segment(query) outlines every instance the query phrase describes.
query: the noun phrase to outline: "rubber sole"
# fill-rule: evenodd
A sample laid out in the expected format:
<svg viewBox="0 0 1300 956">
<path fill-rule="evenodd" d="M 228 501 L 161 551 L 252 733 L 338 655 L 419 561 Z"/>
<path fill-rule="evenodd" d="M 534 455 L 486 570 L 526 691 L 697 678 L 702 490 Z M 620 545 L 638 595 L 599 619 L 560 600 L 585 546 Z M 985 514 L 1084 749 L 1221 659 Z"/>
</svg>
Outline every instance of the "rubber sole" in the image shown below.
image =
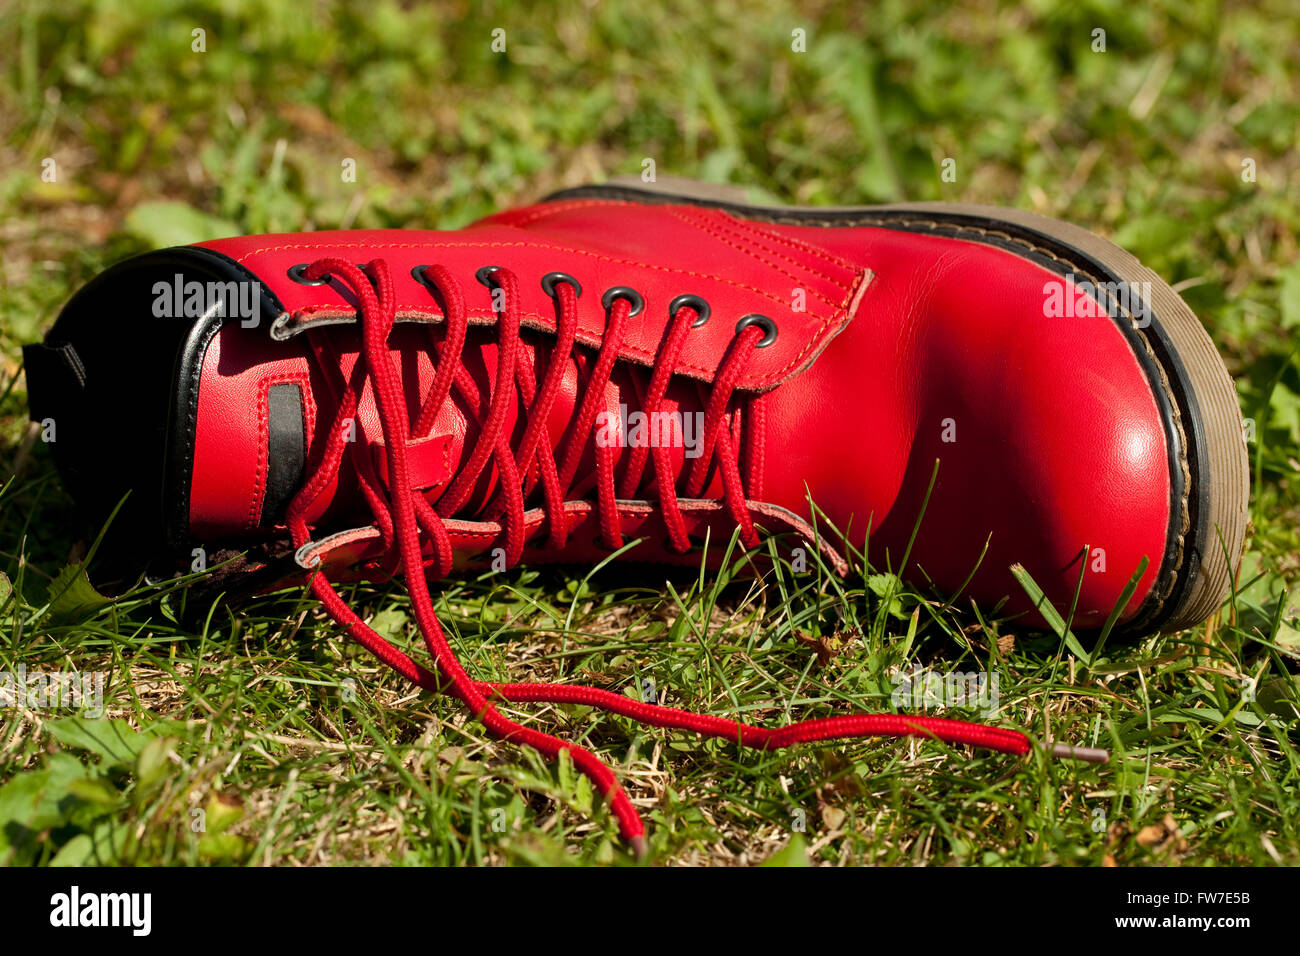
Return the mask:
<svg viewBox="0 0 1300 956">
<path fill-rule="evenodd" d="M 748 203 L 741 188 L 664 178 L 651 185 L 632 177 L 555 193 L 546 201 L 599 198 L 655 203 L 676 203 L 715 207 L 742 218 L 787 225 L 834 227 L 873 226 L 966 239 L 998 246 L 1060 272 L 1069 272 L 1101 288 L 1110 282 L 1130 290 L 1151 290 L 1139 313 L 1150 322 L 1137 322 L 1120 307 L 1111 311 L 1147 374 L 1164 421 L 1169 452 L 1172 515 L 1166 547 L 1152 591 L 1124 630 L 1179 630 L 1202 623 L 1224 602 L 1239 564 L 1248 521 L 1249 472 L 1240 408 L 1233 382 L 1206 330 L 1180 296 L 1162 279 L 1124 249 L 1076 225 L 1019 210 L 973 204 L 932 202 L 850 207 L 765 206 Z"/>
</svg>

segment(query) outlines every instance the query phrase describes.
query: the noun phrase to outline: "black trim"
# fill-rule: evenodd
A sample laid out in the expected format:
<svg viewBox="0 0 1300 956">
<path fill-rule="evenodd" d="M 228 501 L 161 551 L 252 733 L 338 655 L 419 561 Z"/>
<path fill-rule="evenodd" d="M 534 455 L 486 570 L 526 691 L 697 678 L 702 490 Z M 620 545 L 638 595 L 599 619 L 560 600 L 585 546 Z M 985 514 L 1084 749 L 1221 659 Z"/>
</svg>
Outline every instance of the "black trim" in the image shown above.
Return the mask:
<svg viewBox="0 0 1300 956">
<path fill-rule="evenodd" d="M 80 399 L 87 387 L 87 377 L 84 363 L 71 343 L 34 343 L 22 347 L 23 363 L 28 383 L 28 404 L 30 421 L 37 422 L 50 418 L 57 420 L 65 409 Z"/>
<path fill-rule="evenodd" d="M 226 321 L 246 321 L 246 315 L 184 316 L 180 303 L 159 315 L 155 283 L 181 281 L 257 283 L 259 320 L 268 330 L 283 308 L 257 276 L 224 255 L 200 246 L 161 249 L 119 262 L 92 279 L 67 302 L 43 343 L 25 347 L 30 413 L 36 419 L 55 417 L 59 440 L 50 445 L 64 484 L 88 524 L 97 528 L 126 492 L 131 492 L 101 551 L 106 567 L 154 559 L 160 551 L 189 560 L 188 514 L 199 376 L 208 344 Z"/>
<path fill-rule="evenodd" d="M 1159 410 L 1166 439 L 1171 488 L 1170 515 L 1165 548 L 1153 587 L 1134 618 L 1117 630 L 1127 633 L 1155 630 L 1174 615 L 1188 597 L 1204 550 L 1208 545 L 1209 482 L 1202 477 L 1208 456 L 1201 410 L 1185 368 L 1155 312 L 1154 302 L 1143 303 L 1152 320 L 1142 331 L 1097 289 L 1094 296 L 1124 335 L 1147 378 Z M 584 186 L 547 195 L 544 202 L 600 198 L 649 204 L 680 204 L 718 209 L 748 220 L 823 227 L 871 226 L 976 241 L 1008 251 L 1062 276 L 1071 271 L 1100 283 L 1130 283 L 1094 257 L 1048 233 L 1002 219 L 967 213 L 871 207 L 825 210 L 754 206 L 619 186 Z M 1192 439 L 1186 453 L 1191 493 L 1186 495 L 1189 523 L 1187 535 L 1181 536 L 1182 503 L 1186 490 L 1182 467 L 1184 433 Z M 916 220 L 926 220 L 929 228 L 917 229 Z M 1181 435 L 1174 413 L 1175 407 L 1183 424 Z M 1180 560 L 1178 537 L 1184 537 Z M 1027 249 L 1026 242 L 1044 251 Z"/>
<path fill-rule="evenodd" d="M 267 393 L 267 468 L 260 523 L 265 526 L 279 523 L 290 500 L 302 482 L 305 472 L 306 444 L 304 401 L 301 387 L 294 383 L 271 384 Z"/>
</svg>

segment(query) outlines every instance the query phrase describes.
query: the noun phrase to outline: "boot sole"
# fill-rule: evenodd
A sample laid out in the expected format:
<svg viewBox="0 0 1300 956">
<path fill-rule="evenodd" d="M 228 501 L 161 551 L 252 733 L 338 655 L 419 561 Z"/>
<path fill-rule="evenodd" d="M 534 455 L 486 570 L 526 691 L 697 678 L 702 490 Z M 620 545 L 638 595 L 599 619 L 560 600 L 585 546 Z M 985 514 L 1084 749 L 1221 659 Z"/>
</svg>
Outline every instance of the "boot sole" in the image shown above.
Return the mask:
<svg viewBox="0 0 1300 956">
<path fill-rule="evenodd" d="M 1078 226 L 1025 211 L 973 204 L 932 202 L 850 207 L 763 206 L 746 202 L 742 188 L 663 178 L 650 185 L 631 177 L 554 193 L 545 200 L 606 199 L 650 203 L 685 204 L 717 208 L 744 219 L 787 225 L 833 227 L 871 226 L 982 242 L 1015 253 L 1060 274 L 1072 273 L 1097 284 L 1122 283 L 1129 289 L 1152 289 L 1145 304 L 1150 323 L 1138 329 L 1128 314 L 1115 318 L 1147 376 L 1162 417 L 1169 451 L 1172 515 L 1165 549 L 1153 588 L 1123 631 L 1175 631 L 1200 624 L 1218 609 L 1228 595 L 1240 562 L 1248 520 L 1249 472 L 1240 408 L 1233 382 L 1206 330 L 1176 291 L 1124 249 Z"/>
</svg>

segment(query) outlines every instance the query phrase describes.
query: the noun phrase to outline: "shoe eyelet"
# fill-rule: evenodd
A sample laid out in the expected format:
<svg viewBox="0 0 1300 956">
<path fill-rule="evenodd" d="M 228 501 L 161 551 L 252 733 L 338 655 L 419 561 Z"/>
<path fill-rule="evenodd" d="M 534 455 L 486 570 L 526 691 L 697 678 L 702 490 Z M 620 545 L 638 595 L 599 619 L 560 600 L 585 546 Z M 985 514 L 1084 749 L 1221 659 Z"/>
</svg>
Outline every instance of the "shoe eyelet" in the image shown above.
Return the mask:
<svg viewBox="0 0 1300 956">
<path fill-rule="evenodd" d="M 302 263 L 291 266 L 287 271 L 289 278 L 296 283 L 308 286 L 319 286 L 328 284 L 328 275 L 324 278 L 314 280 L 306 278 L 305 273 L 309 265 L 308 263 Z"/>
<path fill-rule="evenodd" d="M 412 278 L 423 286 L 429 289 L 434 289 L 434 284 L 426 275 L 429 265 L 417 265 L 411 269 L 411 273 Z"/>
<path fill-rule="evenodd" d="M 488 288 L 493 288 L 497 285 L 492 278 L 497 272 L 503 271 L 503 267 L 494 265 L 480 267 L 475 273 L 475 277 L 478 282 Z"/>
<path fill-rule="evenodd" d="M 746 328 L 752 325 L 757 325 L 764 330 L 765 336 L 756 344 L 755 348 L 762 348 L 770 345 L 777 339 L 778 329 L 776 323 L 769 317 L 759 314 L 750 314 L 745 316 L 736 325 L 736 335 L 740 334 Z"/>
<path fill-rule="evenodd" d="M 669 312 L 670 318 L 674 317 L 680 308 L 688 307 L 697 312 L 697 318 L 692 323 L 691 328 L 698 328 L 707 322 L 711 314 L 711 309 L 708 303 L 702 297 L 692 294 L 682 294 L 673 299 L 669 306 Z"/>
<path fill-rule="evenodd" d="M 572 276 L 563 272 L 551 272 L 542 277 L 541 285 L 545 293 L 552 298 L 556 298 L 555 286 L 560 283 L 567 283 L 572 287 L 577 297 L 581 297 L 583 291 L 580 283 Z"/>
<path fill-rule="evenodd" d="M 636 316 L 644 310 L 644 300 L 640 294 L 630 287 L 617 286 L 609 289 L 603 294 L 601 301 L 603 307 L 607 312 L 611 309 L 615 299 L 622 298 L 631 304 L 630 316 Z"/>
</svg>

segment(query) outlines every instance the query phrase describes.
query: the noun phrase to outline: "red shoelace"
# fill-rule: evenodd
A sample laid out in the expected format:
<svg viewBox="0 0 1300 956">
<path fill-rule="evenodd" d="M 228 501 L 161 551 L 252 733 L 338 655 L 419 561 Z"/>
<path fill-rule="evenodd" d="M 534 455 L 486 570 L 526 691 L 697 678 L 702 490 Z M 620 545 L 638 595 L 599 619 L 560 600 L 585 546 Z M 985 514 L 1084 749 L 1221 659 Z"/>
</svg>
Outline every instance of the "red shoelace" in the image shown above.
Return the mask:
<svg viewBox="0 0 1300 956">
<path fill-rule="evenodd" d="M 367 625 L 343 600 L 320 569 L 311 574 L 310 587 L 327 612 L 354 639 L 399 674 L 423 688 L 456 696 L 495 737 L 531 747 L 553 760 L 565 751 L 607 801 L 624 838 L 641 857 L 645 854 L 644 823 L 611 769 L 589 750 L 522 725 L 502 714 L 494 702 L 588 705 L 656 727 L 687 730 L 757 749 L 774 749 L 812 741 L 874 737 L 923 737 L 1021 755 L 1031 751 L 1031 738 L 1020 732 L 949 719 L 888 714 L 856 714 L 827 717 L 767 728 L 636 700 L 608 690 L 572 684 L 483 682 L 471 678 L 451 648 L 436 615 L 426 576 L 442 577 L 452 570 L 452 547 L 443 521 L 465 506 L 490 459 L 497 467 L 498 485 L 484 513 L 503 524 L 507 565 L 519 562 L 525 543 L 524 500 L 539 484 L 550 546 L 563 548 L 567 531 L 564 507 L 613 367 L 632 303 L 616 296 L 608 304 L 606 329 L 569 437 L 553 452 L 544 421 L 559 389 L 565 359 L 575 347 L 577 292 L 567 280 L 553 283 L 552 293 L 558 304 L 556 342 L 540 386 L 522 355 L 516 276 L 506 269 L 489 270 L 488 277 L 503 298 L 497 315 L 498 365 L 487 408 L 461 358 L 469 323 L 459 282 L 441 265 L 426 268 L 423 281 L 441 300 L 446 327 L 441 343 L 432 342 L 436 370 L 428 394 L 413 424 L 387 343 L 396 313 L 393 281 L 385 260 L 374 260 L 362 269 L 343 259 L 322 257 L 303 271 L 307 280 L 335 279 L 357 296 L 363 348 L 346 380 L 329 334 L 305 333 L 316 363 L 327 382 L 337 409 L 325 444 L 314 451 L 306 479 L 287 510 L 286 521 L 297 549 L 312 540 L 305 514 L 337 476 L 347 452 L 386 548 L 404 577 L 416 620 L 437 672 L 421 666 Z M 699 496 L 714 461 L 723 487 L 723 500 L 747 548 L 759 543 L 747 506 L 726 413 L 731 395 L 763 331 L 752 325 L 737 334 L 720 365 L 705 409 L 702 451 L 685 477 L 685 497 Z M 464 464 L 433 506 L 411 485 L 407 441 L 427 435 L 453 387 L 482 424 Z M 630 447 L 617 490 L 627 499 L 641 486 L 647 455 L 653 460 L 658 500 L 674 548 L 689 548 L 668 447 Z M 683 304 L 671 318 L 642 403 L 647 416 L 659 409 L 697 310 Z M 615 450 L 596 446 L 595 503 L 603 544 L 614 550 L 623 546 L 615 495 Z M 388 476 L 381 482 L 364 442 L 344 440 L 367 382 L 372 387 L 383 436 Z M 519 401 L 530 411 L 517 449 L 511 450 L 505 427 L 512 403 Z M 1096 760 L 1101 752 L 1055 745 L 1054 755 Z M 433 553 L 426 563 L 421 535 Z"/>
</svg>

